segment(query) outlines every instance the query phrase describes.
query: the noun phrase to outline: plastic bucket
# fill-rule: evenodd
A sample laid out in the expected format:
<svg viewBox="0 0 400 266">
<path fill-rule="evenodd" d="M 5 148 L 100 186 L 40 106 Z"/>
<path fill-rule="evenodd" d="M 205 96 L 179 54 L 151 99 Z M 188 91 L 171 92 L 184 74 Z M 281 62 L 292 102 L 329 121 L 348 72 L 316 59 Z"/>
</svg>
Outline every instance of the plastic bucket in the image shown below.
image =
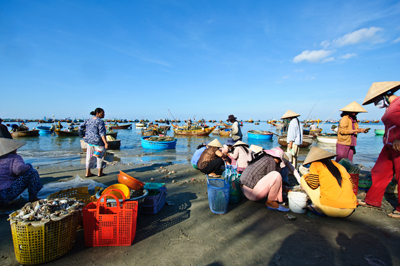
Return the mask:
<svg viewBox="0 0 400 266">
<path fill-rule="evenodd" d="M 306 212 L 307 200 L 307 196 L 306 194 L 302 192 L 298 192 L 290 191 L 288 194 L 289 203 L 289 207 L 292 212 L 299 213 L 304 213 Z"/>
<path fill-rule="evenodd" d="M 222 214 L 226 213 L 228 209 L 229 199 L 230 185 L 227 183 L 222 179 L 208 179 L 208 175 L 207 178 L 207 184 L 208 194 L 209 206 L 212 212 L 216 214 Z"/>
</svg>

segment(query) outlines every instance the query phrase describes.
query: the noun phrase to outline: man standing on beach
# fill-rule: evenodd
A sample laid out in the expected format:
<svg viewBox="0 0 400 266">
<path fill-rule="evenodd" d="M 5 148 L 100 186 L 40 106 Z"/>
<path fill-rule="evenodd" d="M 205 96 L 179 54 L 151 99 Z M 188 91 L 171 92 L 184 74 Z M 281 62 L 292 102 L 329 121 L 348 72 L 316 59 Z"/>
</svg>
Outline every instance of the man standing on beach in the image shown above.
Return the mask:
<svg viewBox="0 0 400 266">
<path fill-rule="evenodd" d="M 12 137 L 9 131 L 8 132 L 8 128 L 4 125 L 2 123 L 3 120 L 0 117 L 0 138 L 7 138 L 12 139 Z"/>
<path fill-rule="evenodd" d="M 288 129 L 287 140 L 288 145 L 287 146 L 287 151 L 291 153 L 293 157 L 292 158 L 292 163 L 297 170 L 297 158 L 299 154 L 300 148 L 298 147 L 302 144 L 303 140 L 303 130 L 301 125 L 297 117 L 300 116 L 300 115 L 290 110 L 288 110 L 282 117 L 281 119 L 289 119 L 290 121 Z"/>
<path fill-rule="evenodd" d="M 229 115 L 228 120 L 229 122 L 233 123 L 232 126 L 231 137 L 235 142 L 243 140 L 242 139 L 242 134 L 238 121 L 236 120 L 237 118 L 233 115 Z"/>
</svg>

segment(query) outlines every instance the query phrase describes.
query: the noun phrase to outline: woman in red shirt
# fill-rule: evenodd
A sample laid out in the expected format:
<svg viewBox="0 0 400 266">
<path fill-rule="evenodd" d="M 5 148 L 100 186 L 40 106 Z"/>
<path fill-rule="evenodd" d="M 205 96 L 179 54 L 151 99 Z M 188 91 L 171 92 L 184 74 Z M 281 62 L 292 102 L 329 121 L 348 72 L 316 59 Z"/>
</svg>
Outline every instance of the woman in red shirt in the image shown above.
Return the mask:
<svg viewBox="0 0 400 266">
<path fill-rule="evenodd" d="M 383 147 L 374 166 L 371 171 L 372 185 L 367 194 L 364 201 L 359 201 L 359 204 L 363 206 L 369 205 L 371 206 L 380 207 L 382 202 L 383 196 L 388 185 L 395 174 L 398 183 L 400 179 L 400 97 L 393 95 L 393 93 L 400 89 L 400 82 L 374 82 L 370 88 L 364 100 L 363 105 L 367 105 L 373 103 L 379 108 L 387 108 L 381 120 L 385 126 L 385 132 L 383 140 Z M 399 203 L 396 209 L 391 213 L 387 215 L 392 218 L 400 219 L 400 197 L 398 197 Z"/>
</svg>

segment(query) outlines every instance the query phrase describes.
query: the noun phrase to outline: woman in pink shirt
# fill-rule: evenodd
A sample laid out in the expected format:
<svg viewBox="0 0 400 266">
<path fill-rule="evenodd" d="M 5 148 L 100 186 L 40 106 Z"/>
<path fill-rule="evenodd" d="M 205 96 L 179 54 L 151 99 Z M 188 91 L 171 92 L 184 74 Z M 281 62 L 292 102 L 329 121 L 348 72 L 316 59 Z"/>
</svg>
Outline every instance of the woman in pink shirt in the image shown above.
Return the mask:
<svg viewBox="0 0 400 266">
<path fill-rule="evenodd" d="M 29 195 L 29 200 L 33 201 L 37 200 L 37 194 L 43 186 L 42 186 L 38 172 L 29 164 L 25 164 L 21 156 L 17 155 L 16 150 L 26 144 L 25 142 L 6 138 L 0 138 L 0 205 L 6 204 L 21 194 L 26 189 L 28 189 Z"/>
<path fill-rule="evenodd" d="M 249 149 L 249 146 L 245 143 L 241 141 L 237 141 L 232 147 L 232 150 L 230 154 L 229 152 L 229 157 L 230 157 L 237 161 L 237 171 L 240 175 L 248 165 L 248 162 L 252 160 L 253 158 L 253 151 Z"/>
</svg>

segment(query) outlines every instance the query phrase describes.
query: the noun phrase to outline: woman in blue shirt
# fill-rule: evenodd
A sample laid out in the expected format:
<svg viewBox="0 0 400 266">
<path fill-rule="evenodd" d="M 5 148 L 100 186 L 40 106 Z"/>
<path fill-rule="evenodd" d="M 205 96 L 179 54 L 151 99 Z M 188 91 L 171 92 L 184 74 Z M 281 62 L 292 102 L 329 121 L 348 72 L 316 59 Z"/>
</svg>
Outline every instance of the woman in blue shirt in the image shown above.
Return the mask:
<svg viewBox="0 0 400 266">
<path fill-rule="evenodd" d="M 98 176 L 104 176 L 103 170 L 106 166 L 106 164 L 101 158 L 94 156 L 94 151 L 104 151 L 108 148 L 108 144 L 106 138 L 106 131 L 105 124 L 103 120 L 105 113 L 102 108 L 97 108 L 89 114 L 93 115 L 93 117 L 86 120 L 80 126 L 80 133 L 85 132 L 84 139 L 87 144 L 86 167 L 86 177 L 95 176 L 91 173 L 91 169 L 98 168 Z"/>
</svg>

